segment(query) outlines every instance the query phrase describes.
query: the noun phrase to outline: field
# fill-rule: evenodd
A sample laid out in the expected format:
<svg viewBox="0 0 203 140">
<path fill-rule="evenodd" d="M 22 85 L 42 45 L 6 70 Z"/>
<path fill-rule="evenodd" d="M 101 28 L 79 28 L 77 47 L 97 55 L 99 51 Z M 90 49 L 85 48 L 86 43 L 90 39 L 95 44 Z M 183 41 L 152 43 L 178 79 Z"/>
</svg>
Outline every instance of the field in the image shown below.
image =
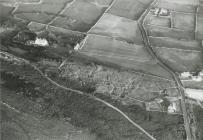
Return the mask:
<svg viewBox="0 0 203 140">
<path fill-rule="evenodd" d="M 145 1 L 143 5 L 142 1 L 137 0 L 137 1 L 132 0 L 128 0 L 122 1 L 124 0 L 119 0 L 117 1 L 116 1 L 112 7 L 107 12 L 111 14 L 127 18 L 134 20 L 138 20 L 138 19 L 145 10 L 146 7 L 150 4 L 151 0 Z"/>
<path fill-rule="evenodd" d="M 131 43 L 141 44 L 143 43 L 142 40 L 141 32 L 138 26 L 136 21 L 132 21 L 128 19 L 116 16 L 109 14 L 106 13 L 90 31 L 89 33 L 91 34 L 95 34 L 100 35 L 111 37 L 116 39 L 125 41 Z"/>
<path fill-rule="evenodd" d="M 145 20 L 145 24 L 148 25 L 153 25 L 157 26 L 166 27 L 170 28 L 171 26 L 171 21 L 170 17 L 163 17 L 153 16 L 152 14 L 148 14 Z"/>
<path fill-rule="evenodd" d="M 15 14 L 16 17 L 22 19 L 23 19 L 29 22 L 29 21 L 33 21 L 45 24 L 49 22 L 49 21 L 55 16 L 44 13 L 18 13 L 20 14 Z"/>
<path fill-rule="evenodd" d="M 191 13 L 182 13 L 172 12 L 172 28 L 175 28 L 187 31 L 194 31 L 195 29 L 195 21 L 196 23 L 195 18 L 195 14 Z"/>
<path fill-rule="evenodd" d="M 1 3 L 7 6 L 14 7 L 17 5 L 15 4 L 24 3 L 38 3 L 41 1 L 39 0 L 0 0 L 0 4 Z"/>
<path fill-rule="evenodd" d="M 24 3 L 28 2 L 31 3 L 35 2 L 39 2 L 41 0 L 0 0 L 0 2 L 5 3 L 17 3 L 21 2 Z"/>
<path fill-rule="evenodd" d="M 16 13 L 20 14 L 18 13 L 32 13 L 34 14 L 39 12 L 40 13 L 46 13 L 55 15 L 64 7 L 66 3 L 69 3 L 73 0 L 62 0 L 58 1 L 48 0 L 43 0 L 41 4 L 37 4 L 33 3 L 27 4 L 20 3 L 18 8 L 17 9 L 14 14 Z"/>
<path fill-rule="evenodd" d="M 197 27 L 196 32 L 196 38 L 199 40 L 203 40 L 203 23 L 202 25 L 203 21 L 203 17 L 199 16 L 197 18 L 197 25 L 196 29 Z"/>
<path fill-rule="evenodd" d="M 182 82 L 184 86 L 184 87 L 189 88 L 202 89 L 203 89 L 203 82 L 201 81 L 196 81 L 184 80 L 186 81 L 183 80 Z"/>
<path fill-rule="evenodd" d="M 148 33 L 149 36 L 160 37 L 167 37 L 177 39 L 183 39 L 190 40 L 194 40 L 195 36 L 194 35 L 194 31 L 186 31 L 175 29 L 161 27 L 150 25 L 148 25 L 146 26 Z"/>
<path fill-rule="evenodd" d="M 44 24 L 39 23 L 35 22 L 31 22 L 28 24 L 28 28 L 32 31 L 36 32 L 41 31 L 45 28 L 46 25 Z"/>
<path fill-rule="evenodd" d="M 107 8 L 111 1 L 107 1 L 109 2 L 105 4 L 107 5 L 101 6 L 103 5 L 97 5 L 93 3 L 91 3 L 87 1 L 80 1 L 78 0 L 75 2 L 68 8 L 62 13 L 61 13 L 60 17 L 57 17 L 52 24 L 52 25 L 62 27 L 67 29 L 80 31 L 83 32 L 87 32 L 96 22 L 100 17 L 106 8 Z"/>
<path fill-rule="evenodd" d="M 195 13 L 196 11 L 196 6 L 197 4 L 195 0 L 162 0 L 158 3 L 158 7 L 169 9 L 174 10 L 180 12 L 184 12 L 189 13 L 187 12 Z"/>
<path fill-rule="evenodd" d="M 148 53 L 144 46 L 139 45 L 129 44 L 125 42 L 114 40 L 108 37 L 102 37 L 95 35 L 88 35 L 87 39 L 83 48 L 82 47 L 82 52 L 84 52 L 90 55 L 90 56 L 94 54 L 97 55 L 102 55 L 108 57 L 108 56 L 110 57 L 113 55 L 115 55 L 115 57 L 127 59 L 125 60 L 131 60 L 143 62 L 147 62 L 152 60 L 152 58 Z M 103 43 L 98 43 L 98 42 L 102 42 Z"/>
<path fill-rule="evenodd" d="M 55 16 L 56 15 L 63 9 L 65 4 L 68 3 L 69 3 L 73 0 L 61 0 L 57 2 L 55 2 L 47 0 L 43 0 L 42 3 L 34 3 L 30 2 L 29 4 L 25 3 L 19 3 L 19 5 L 17 9 L 13 13 L 15 17 L 29 21 L 33 21 L 45 24 L 49 23 Z"/>
<path fill-rule="evenodd" d="M 91 26 L 91 24 L 84 23 L 81 21 L 71 18 L 67 17 L 68 18 L 61 17 L 57 17 L 51 25 L 58 27 L 61 27 L 65 29 L 76 31 L 85 32 L 89 30 Z"/>
<path fill-rule="evenodd" d="M 97 59 L 102 62 L 106 63 L 110 63 L 114 64 L 128 68 L 140 71 L 144 71 L 151 74 L 158 75 L 162 76 L 165 75 L 164 77 L 170 77 L 168 73 L 154 61 L 147 51 L 144 46 L 135 45 L 129 44 L 125 42 L 114 40 L 111 39 L 111 38 L 94 35 L 89 35 L 86 39 L 85 43 L 81 50 L 79 50 L 79 54 L 80 53 L 93 58 L 94 60 Z M 98 43 L 98 42 L 102 42 L 103 43 Z"/>
<path fill-rule="evenodd" d="M 151 36 L 149 37 L 150 43 L 153 46 L 163 47 L 172 48 L 177 48 L 187 50 L 197 50 L 201 51 L 202 49 L 201 45 L 201 41 L 191 40 L 178 40 L 173 38 L 163 37 L 155 37 Z"/>
<path fill-rule="evenodd" d="M 203 68 L 202 57 L 202 53 L 203 52 L 199 51 L 186 50 L 173 48 L 155 47 L 154 48 L 157 54 L 163 61 L 165 63 L 169 66 L 175 71 L 178 72 L 193 71 L 197 71 L 202 69 Z"/>
<path fill-rule="evenodd" d="M 0 23 L 2 19 L 6 17 L 10 16 L 10 14 L 14 8 L 5 6 L 2 6 L 0 3 L 0 19 L 1 17 L 0 21 Z"/>
</svg>

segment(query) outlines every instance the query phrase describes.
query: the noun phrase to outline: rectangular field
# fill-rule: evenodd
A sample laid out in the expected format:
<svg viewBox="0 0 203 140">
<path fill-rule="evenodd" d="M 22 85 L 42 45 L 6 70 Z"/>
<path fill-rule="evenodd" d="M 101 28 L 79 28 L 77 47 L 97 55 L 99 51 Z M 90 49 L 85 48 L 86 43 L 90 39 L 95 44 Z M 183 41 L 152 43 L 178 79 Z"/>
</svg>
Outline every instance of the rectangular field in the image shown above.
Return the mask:
<svg viewBox="0 0 203 140">
<path fill-rule="evenodd" d="M 132 44 L 129 44 L 125 42 L 114 40 L 108 37 L 104 37 L 95 35 L 88 35 L 86 40 L 87 40 L 84 47 L 82 48 L 82 52 L 84 52 L 89 55 L 96 55 L 121 59 L 131 60 L 143 62 L 150 61 L 152 60 L 152 58 L 147 51 L 144 46 Z"/>
<path fill-rule="evenodd" d="M 100 63 L 114 66 L 114 65 L 126 68 L 133 70 L 140 71 L 154 75 L 156 75 L 168 78 L 170 77 L 170 74 L 157 64 L 145 48 L 144 46 L 132 44 L 128 44 L 128 43 L 112 39 L 108 37 L 93 35 L 88 35 L 85 41 L 84 40 L 84 45 L 79 51 L 80 56 L 86 56 L 86 58 L 92 60 L 90 61 L 95 61 Z"/>
<path fill-rule="evenodd" d="M 149 37 L 150 43 L 153 46 L 164 47 L 173 48 L 177 48 L 186 50 L 190 49 L 188 50 L 199 50 L 199 52 L 202 48 L 201 45 L 201 41 L 191 40 L 179 40 L 174 38 L 162 37 L 151 37 L 153 36 Z"/>
<path fill-rule="evenodd" d="M 201 40 L 203 40 L 203 16 L 201 17 L 202 16 L 197 16 L 197 21 L 196 34 L 196 39 Z"/>
<path fill-rule="evenodd" d="M 14 3 L 13 4 L 17 2 L 18 4 L 18 2 L 25 3 L 31 3 L 35 2 L 33 3 L 40 2 L 40 0 L 0 0 L 0 4 L 2 1 L 2 3 L 6 3 L 10 4 Z"/>
<path fill-rule="evenodd" d="M 111 14 L 105 13 L 104 15 L 97 23 L 89 32 L 91 34 L 97 34 L 99 35 L 111 37 L 116 39 L 125 41 L 130 43 L 143 44 L 143 42 L 141 32 L 136 21 L 129 20 L 129 19 L 117 16 Z"/>
<path fill-rule="evenodd" d="M 0 21 L 1 23 L 2 18 L 8 17 L 11 13 L 14 8 L 12 7 L 5 6 L 0 4 L 0 19 L 1 17 Z"/>
<path fill-rule="evenodd" d="M 195 51 L 172 48 L 156 47 L 154 47 L 154 49 L 159 57 L 160 57 L 162 61 L 175 71 L 178 72 L 193 71 L 197 71 L 203 69 L 203 65 L 202 60 L 203 62 L 202 56 L 202 52 L 200 51 Z"/>
<path fill-rule="evenodd" d="M 195 29 L 195 21 L 196 23 L 195 19 L 196 15 L 193 13 L 184 13 L 172 12 L 172 28 L 175 28 L 188 31 L 194 31 Z"/>
<path fill-rule="evenodd" d="M 168 37 L 172 38 L 179 39 L 194 40 L 195 39 L 195 35 L 194 31 L 185 31 L 177 29 L 173 29 L 164 27 L 160 27 L 151 25 L 148 25 L 146 26 L 147 30 L 149 36 L 160 37 Z"/>
<path fill-rule="evenodd" d="M 112 13 L 111 14 L 127 18 L 134 20 L 137 20 L 145 10 L 151 2 L 153 0 L 146 0 L 142 2 L 141 0 L 117 0 L 114 4 L 109 10 L 108 13 Z"/>
<path fill-rule="evenodd" d="M 170 16 L 166 17 L 155 16 L 151 14 L 148 14 L 147 17 L 146 16 L 144 23 L 145 21 L 145 24 L 153 25 L 158 26 L 166 27 L 170 28 L 171 26 L 171 20 Z"/>
<path fill-rule="evenodd" d="M 26 4 L 20 3 L 19 6 L 15 12 L 16 13 L 43 13 L 54 14 L 54 15 L 58 13 L 66 4 L 67 3 L 69 3 L 73 0 L 60 0 L 56 1 L 52 0 L 43 0 L 41 4 L 35 4 L 29 3 L 31 4 Z"/>
<path fill-rule="evenodd" d="M 180 12 L 193 13 L 197 12 L 196 11 L 196 6 L 199 4 L 195 2 L 197 1 L 195 0 L 161 0 L 160 2 L 159 0 L 158 7 L 163 8 L 169 9 Z"/>
<path fill-rule="evenodd" d="M 19 13 L 14 15 L 17 16 L 15 17 L 28 21 L 32 21 L 41 23 L 46 24 L 54 18 L 54 15 L 49 15 L 45 13 L 39 13 L 41 14 L 35 13 Z"/>
<path fill-rule="evenodd" d="M 46 26 L 46 24 L 44 24 L 36 22 L 31 22 L 28 24 L 28 28 L 32 31 L 37 32 L 43 30 Z"/>
</svg>

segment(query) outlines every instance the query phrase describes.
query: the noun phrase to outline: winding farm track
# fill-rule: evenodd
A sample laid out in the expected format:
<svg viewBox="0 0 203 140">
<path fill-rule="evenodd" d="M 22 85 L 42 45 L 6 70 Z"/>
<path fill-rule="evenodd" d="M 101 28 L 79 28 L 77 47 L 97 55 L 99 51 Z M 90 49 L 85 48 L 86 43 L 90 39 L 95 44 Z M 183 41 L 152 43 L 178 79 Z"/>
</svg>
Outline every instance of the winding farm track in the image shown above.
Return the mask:
<svg viewBox="0 0 203 140">
<path fill-rule="evenodd" d="M 81 91 L 70 88 L 64 86 L 59 84 L 50 78 L 45 75 L 41 70 L 34 65 L 32 64 L 28 61 L 24 59 L 20 58 L 17 57 L 11 54 L 1 51 L 0 50 L 0 54 L 2 54 L 8 57 L 14 58 L 14 59 L 24 63 L 31 66 L 33 68 L 44 78 L 46 79 L 52 84 L 64 90 L 73 92 L 73 93 L 85 96 L 89 98 L 104 104 L 109 107 L 111 108 L 120 114 L 126 119 L 134 126 L 144 133 L 147 136 L 152 140 L 156 140 L 153 136 L 146 131 L 146 130 L 136 123 L 130 118 L 122 111 L 116 107 L 107 102 L 106 101 L 99 98 L 93 95 L 85 93 Z M 6 105 L 5 104 L 10 108 L 12 108 L 10 109 L 17 111 L 12 107 L 11 107 L 5 103 L 2 104 Z"/>
</svg>

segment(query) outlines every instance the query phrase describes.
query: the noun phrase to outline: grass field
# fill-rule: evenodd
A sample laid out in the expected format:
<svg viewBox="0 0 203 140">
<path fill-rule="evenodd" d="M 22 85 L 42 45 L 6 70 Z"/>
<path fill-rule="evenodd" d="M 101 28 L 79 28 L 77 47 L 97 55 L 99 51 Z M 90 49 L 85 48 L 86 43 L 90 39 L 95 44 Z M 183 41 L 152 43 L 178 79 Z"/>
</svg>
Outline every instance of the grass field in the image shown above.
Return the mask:
<svg viewBox="0 0 203 140">
<path fill-rule="evenodd" d="M 191 40 L 180 40 L 172 38 L 164 37 L 155 37 L 151 36 L 149 37 L 150 41 L 150 44 L 153 46 L 164 47 L 173 48 L 177 48 L 187 50 L 187 49 L 192 50 L 197 50 L 201 51 L 202 50 L 201 45 L 201 41 Z"/>
<path fill-rule="evenodd" d="M 196 25 L 195 17 L 196 15 L 192 13 L 182 13 L 172 12 L 172 27 L 175 28 L 187 31 L 195 31 L 195 23 Z"/>
<path fill-rule="evenodd" d="M 174 10 L 180 12 L 195 13 L 196 11 L 196 6 L 197 4 L 195 0 L 162 0 L 158 3 L 158 7 L 169 9 Z"/>
<path fill-rule="evenodd" d="M 137 20 L 140 16 L 145 10 L 146 7 L 150 4 L 151 0 L 147 0 L 143 1 L 143 4 L 141 0 L 140 1 L 138 0 L 134 1 L 136 0 L 124 0 L 126 1 L 121 0 L 117 0 L 114 4 L 109 10 L 108 13 L 112 13 L 111 14 L 119 16 L 128 18 L 133 20 Z"/>
<path fill-rule="evenodd" d="M 196 38 L 199 40 L 203 40 L 203 23 L 202 25 L 203 21 L 203 17 L 199 16 L 197 17 L 197 21 L 196 34 Z"/>
<path fill-rule="evenodd" d="M 1 2 L 0 4 L 0 19 L 1 17 L 0 21 L 0 23 L 2 19 L 6 17 L 10 16 L 10 14 L 14 8 L 13 7 L 9 7 L 1 5 Z"/>
<path fill-rule="evenodd" d="M 148 33 L 149 36 L 160 37 L 168 37 L 172 38 L 179 39 L 194 40 L 195 38 L 194 31 L 186 31 L 175 29 L 168 28 L 155 26 L 153 25 L 148 25 L 146 26 Z"/>
<path fill-rule="evenodd" d="M 145 19 L 145 24 L 153 25 L 158 26 L 166 27 L 170 28 L 171 26 L 171 21 L 170 17 L 162 17 L 154 16 L 151 14 L 147 15 L 147 17 Z"/>
<path fill-rule="evenodd" d="M 30 30 L 35 32 L 40 31 L 45 28 L 46 25 L 44 24 L 39 23 L 35 22 L 32 22 L 28 24 L 28 27 Z"/>
<path fill-rule="evenodd" d="M 63 17 L 57 17 L 55 21 L 54 21 L 52 25 L 66 28 L 67 29 L 75 30 L 83 32 L 87 32 L 96 22 L 100 17 L 104 11 L 109 5 L 111 1 L 108 1 L 105 6 L 100 5 L 96 5 L 87 1 L 80 1 L 78 0 L 75 2 L 60 15 Z"/>
<path fill-rule="evenodd" d="M 33 3 L 29 4 L 19 4 L 19 6 L 15 12 L 16 13 L 37 13 L 37 12 L 41 13 L 45 13 L 56 14 L 64 7 L 66 3 L 69 3 L 73 0 L 62 0 L 58 1 L 50 0 L 43 0 L 41 4 L 31 4 Z"/>
<path fill-rule="evenodd" d="M 85 55 L 91 58 L 95 61 L 112 64 L 131 69 L 139 71 L 144 71 L 144 72 L 165 77 L 170 77 L 168 72 L 167 72 L 155 62 L 149 54 L 147 50 L 142 46 L 129 44 L 121 41 L 110 39 L 112 38 L 98 36 L 94 35 L 89 35 L 87 38 L 83 47 L 79 52 L 80 53 Z"/>
<path fill-rule="evenodd" d="M 90 55 L 97 55 L 95 54 L 102 55 L 108 57 L 108 56 L 113 58 L 114 57 L 122 58 L 128 60 L 141 61 L 139 62 L 151 61 L 152 59 L 145 47 L 140 45 L 129 44 L 125 42 L 114 40 L 108 37 L 102 37 L 95 35 L 88 35 L 85 45 L 82 49 L 82 52 L 84 52 Z"/>
<path fill-rule="evenodd" d="M 33 21 L 46 24 L 50 22 L 59 11 L 60 13 L 61 9 L 63 9 L 66 4 L 66 3 L 70 3 L 73 0 L 62 0 L 58 1 L 48 0 L 43 0 L 42 3 L 38 4 L 34 3 L 25 4 L 20 2 L 18 8 L 14 11 L 14 15 L 18 18 L 23 19 L 29 21 Z"/>
<path fill-rule="evenodd" d="M 197 71 L 203 69 L 202 56 L 202 52 L 200 51 L 192 51 L 182 50 L 167 48 L 159 47 L 155 47 L 154 49 L 159 57 L 163 60 L 163 62 L 167 64 L 167 65 L 175 71 L 178 72 L 193 71 Z"/>
<path fill-rule="evenodd" d="M 132 21 L 126 18 L 124 18 L 109 14 L 106 13 L 90 31 L 90 32 L 88 33 L 93 34 L 91 33 L 106 36 L 108 36 L 116 39 L 121 40 L 132 43 L 141 44 L 143 43 L 142 38 L 141 32 L 138 26 L 136 21 Z"/>
<path fill-rule="evenodd" d="M 11 3 L 19 2 L 23 3 L 26 2 L 24 3 L 31 2 L 29 3 L 35 2 L 39 2 L 41 0 L 0 0 L 0 2 Z"/>
<path fill-rule="evenodd" d="M 26 20 L 27 21 L 33 21 L 45 24 L 49 22 L 54 16 L 52 15 L 48 15 L 45 13 L 18 13 L 20 14 L 15 14 L 16 17 L 22 19 Z"/>
</svg>

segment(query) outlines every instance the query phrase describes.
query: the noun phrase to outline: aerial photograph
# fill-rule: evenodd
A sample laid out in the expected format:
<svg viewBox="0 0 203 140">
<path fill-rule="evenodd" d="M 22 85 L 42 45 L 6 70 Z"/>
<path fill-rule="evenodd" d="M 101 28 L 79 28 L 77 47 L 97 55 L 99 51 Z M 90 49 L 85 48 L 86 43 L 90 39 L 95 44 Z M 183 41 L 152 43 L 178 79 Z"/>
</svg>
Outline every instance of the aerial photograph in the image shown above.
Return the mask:
<svg viewBox="0 0 203 140">
<path fill-rule="evenodd" d="M 203 0 L 0 0 L 0 140 L 203 140 Z"/>
</svg>

